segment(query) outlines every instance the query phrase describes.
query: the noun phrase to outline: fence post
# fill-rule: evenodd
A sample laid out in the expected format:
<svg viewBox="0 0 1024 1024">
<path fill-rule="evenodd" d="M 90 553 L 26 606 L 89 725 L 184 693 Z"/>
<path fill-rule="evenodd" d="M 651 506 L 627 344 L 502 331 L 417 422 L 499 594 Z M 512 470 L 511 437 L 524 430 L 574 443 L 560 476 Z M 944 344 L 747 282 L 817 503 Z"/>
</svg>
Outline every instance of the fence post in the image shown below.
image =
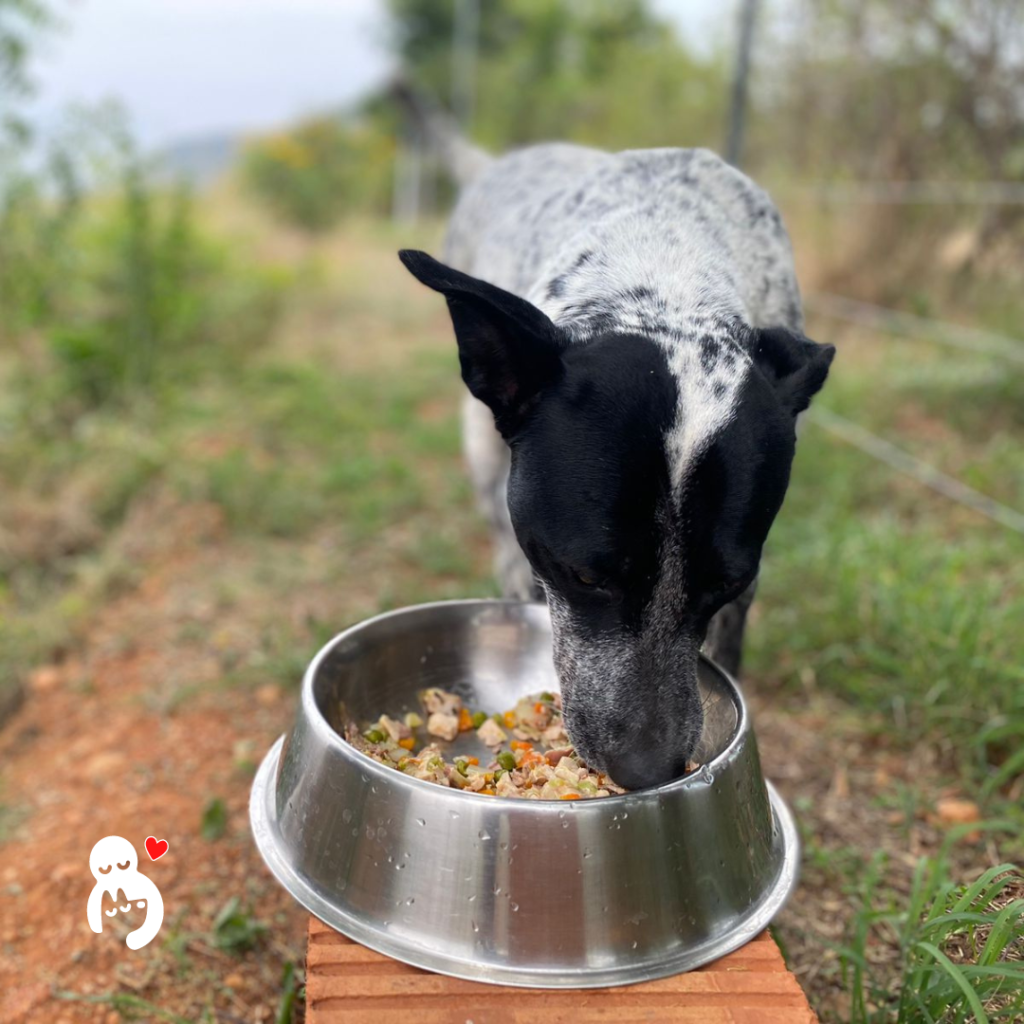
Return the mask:
<svg viewBox="0 0 1024 1024">
<path fill-rule="evenodd" d="M 742 158 L 745 133 L 748 91 L 748 82 L 755 25 L 759 0 L 741 0 L 738 45 L 731 92 L 731 98 L 726 148 L 726 158 L 730 164 L 739 168 Z"/>
</svg>

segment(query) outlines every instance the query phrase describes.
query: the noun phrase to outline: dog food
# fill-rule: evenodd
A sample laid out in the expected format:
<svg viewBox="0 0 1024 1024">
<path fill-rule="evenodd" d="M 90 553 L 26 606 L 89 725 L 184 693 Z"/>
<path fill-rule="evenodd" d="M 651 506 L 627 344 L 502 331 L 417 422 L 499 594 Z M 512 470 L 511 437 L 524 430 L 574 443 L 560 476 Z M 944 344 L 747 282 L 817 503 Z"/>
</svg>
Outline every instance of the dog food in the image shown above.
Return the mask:
<svg viewBox="0 0 1024 1024">
<path fill-rule="evenodd" d="M 433 687 L 419 694 L 425 717 L 411 712 L 400 721 L 383 714 L 374 725 L 362 729 L 352 721 L 346 727 L 345 738 L 362 753 L 383 764 L 425 781 L 484 795 L 533 799 L 570 800 L 600 797 L 626 792 L 602 773 L 590 770 L 573 750 L 562 724 L 560 695 L 545 692 L 519 701 L 514 708 L 498 716 L 468 709 L 457 695 Z M 448 741 L 471 729 L 494 756 L 483 765 L 479 758 L 458 756 L 449 761 L 433 738 Z M 425 745 L 420 745 L 420 732 L 426 732 Z"/>
</svg>

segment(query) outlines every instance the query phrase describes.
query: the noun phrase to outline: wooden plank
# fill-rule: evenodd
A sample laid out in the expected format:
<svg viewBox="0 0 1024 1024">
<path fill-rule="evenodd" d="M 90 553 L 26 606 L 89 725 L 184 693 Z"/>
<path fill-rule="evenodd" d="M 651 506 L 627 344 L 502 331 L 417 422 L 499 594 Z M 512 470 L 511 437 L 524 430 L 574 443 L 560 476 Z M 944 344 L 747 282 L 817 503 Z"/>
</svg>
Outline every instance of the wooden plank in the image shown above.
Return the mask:
<svg viewBox="0 0 1024 1024">
<path fill-rule="evenodd" d="M 412 967 L 369 950 L 311 917 L 306 970 L 307 1024 L 407 1024 L 411 1018 L 418 1024 L 538 1024 L 682 1024 L 815 1024 L 817 1020 L 795 978 L 787 971 L 777 946 L 766 931 L 741 949 L 696 971 L 630 986 L 582 990 L 527 989 L 468 982 Z"/>
</svg>

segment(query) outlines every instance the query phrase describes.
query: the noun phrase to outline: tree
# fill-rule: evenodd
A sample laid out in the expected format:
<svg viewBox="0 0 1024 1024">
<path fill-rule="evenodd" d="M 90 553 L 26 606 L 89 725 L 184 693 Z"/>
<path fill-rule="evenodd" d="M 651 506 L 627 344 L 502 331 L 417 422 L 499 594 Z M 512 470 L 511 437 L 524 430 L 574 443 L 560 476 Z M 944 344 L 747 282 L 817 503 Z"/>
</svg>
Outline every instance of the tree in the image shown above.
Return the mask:
<svg viewBox="0 0 1024 1024">
<path fill-rule="evenodd" d="M 42 30 L 52 24 L 51 11 L 41 0 L 0 0 L 0 142 L 23 139 L 27 133 L 27 126 L 17 114 L 17 104 L 32 92 L 32 84 L 28 71 L 28 66 L 32 44 Z"/>
</svg>

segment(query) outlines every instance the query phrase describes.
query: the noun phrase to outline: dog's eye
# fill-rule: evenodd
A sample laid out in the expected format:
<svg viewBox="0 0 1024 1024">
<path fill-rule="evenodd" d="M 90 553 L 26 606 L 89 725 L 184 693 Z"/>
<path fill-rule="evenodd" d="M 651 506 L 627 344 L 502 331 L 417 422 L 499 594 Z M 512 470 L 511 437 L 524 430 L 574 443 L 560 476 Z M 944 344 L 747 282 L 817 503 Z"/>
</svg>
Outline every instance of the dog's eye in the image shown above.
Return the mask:
<svg viewBox="0 0 1024 1024">
<path fill-rule="evenodd" d="M 100 874 L 108 874 L 112 869 L 113 865 L 108 865 L 106 868 L 100 867 L 98 869 Z"/>
<path fill-rule="evenodd" d="M 130 865 L 130 861 L 123 863 L 122 865 L 119 861 L 117 865 L 120 870 L 126 870 Z"/>
<path fill-rule="evenodd" d="M 577 582 L 586 587 L 591 588 L 598 588 L 603 586 L 607 581 L 599 578 L 591 574 L 584 571 L 574 571 L 573 574 Z"/>
</svg>

